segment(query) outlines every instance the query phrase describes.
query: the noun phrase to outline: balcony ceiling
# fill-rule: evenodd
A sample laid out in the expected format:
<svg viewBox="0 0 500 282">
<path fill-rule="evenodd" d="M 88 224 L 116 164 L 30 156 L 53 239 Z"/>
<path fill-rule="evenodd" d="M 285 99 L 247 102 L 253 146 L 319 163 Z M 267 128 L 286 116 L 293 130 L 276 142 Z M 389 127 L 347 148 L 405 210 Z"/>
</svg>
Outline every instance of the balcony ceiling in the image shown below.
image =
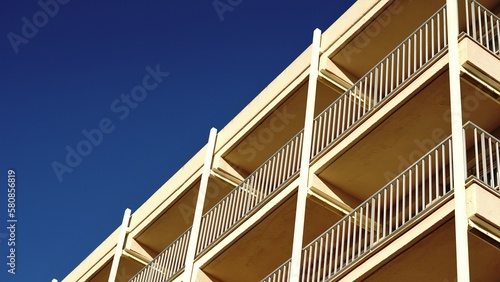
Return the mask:
<svg viewBox="0 0 500 282">
<path fill-rule="evenodd" d="M 192 225 L 199 187 L 199 181 L 172 205 L 162 214 L 156 219 L 141 233 L 135 238 L 138 242 L 157 253 L 161 252 L 165 248 Z M 209 183 L 205 202 L 204 213 L 213 206 L 234 187 L 216 178 L 211 177 Z"/>
<path fill-rule="evenodd" d="M 362 30 L 345 45 L 341 51 L 334 55 L 332 61 L 347 73 L 352 75 L 358 79 L 367 72 L 413 32 L 424 22 L 434 14 L 434 12 L 444 5 L 444 0 L 421 1 L 399 0 L 394 3 L 376 18 L 372 21 L 367 23 Z"/>
<path fill-rule="evenodd" d="M 126 257 L 121 256 L 119 267 L 117 272 L 116 281 L 127 281 L 131 278 L 145 266 L 136 261 Z M 86 281 L 93 282 L 107 282 L 109 278 L 112 263 L 111 259 L 106 265 L 91 278 Z"/>
<path fill-rule="evenodd" d="M 259 281 L 284 262 L 291 257 L 296 201 L 296 193 L 263 220 L 203 268 L 203 271 L 217 279 L 216 281 L 237 281 L 241 282 L 250 281 Z M 340 219 L 340 217 L 311 200 L 307 200 L 307 206 L 304 242 L 310 242 Z"/>
<path fill-rule="evenodd" d="M 402 253 L 397 256 L 374 272 L 364 281 L 369 282 L 384 281 L 382 282 L 401 281 L 415 282 L 426 281 L 456 281 L 456 276 L 454 230 L 454 220 L 450 220 L 436 230 Z M 493 282 L 499 280 L 498 271 L 500 268 L 500 249 L 493 246 L 480 239 L 469 232 L 470 274 L 471 281 Z"/>
</svg>

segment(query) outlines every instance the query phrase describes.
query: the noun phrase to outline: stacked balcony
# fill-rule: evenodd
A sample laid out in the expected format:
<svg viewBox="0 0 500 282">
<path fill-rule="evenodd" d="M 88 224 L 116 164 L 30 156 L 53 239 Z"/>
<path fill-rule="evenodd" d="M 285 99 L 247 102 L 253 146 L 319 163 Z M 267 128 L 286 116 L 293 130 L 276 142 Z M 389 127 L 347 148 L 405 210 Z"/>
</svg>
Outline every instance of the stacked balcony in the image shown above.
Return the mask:
<svg viewBox="0 0 500 282">
<path fill-rule="evenodd" d="M 431 210 L 436 208 L 452 195 L 453 191 L 452 181 L 453 177 L 451 142 L 451 135 L 397 177 L 383 187 L 354 210 L 305 247 L 302 252 L 302 269 L 300 281 L 331 281 L 351 267 L 366 256 L 372 254 L 381 245 L 403 230 L 407 230 L 409 226 L 414 225 Z M 464 127 L 469 167 L 464 167 L 468 178 L 477 180 L 500 196 L 500 174 L 498 168 L 500 161 L 500 140 L 486 132 L 472 123 L 467 123 Z M 268 276 L 261 281 L 265 282 L 289 281 L 291 260 L 289 260 Z"/>
<path fill-rule="evenodd" d="M 362 196 L 355 197 L 362 203 L 319 236 L 303 249 L 301 281 L 329 281 L 340 276 L 404 230 L 418 222 L 422 216 L 437 208 L 453 196 L 453 188 L 451 184 L 453 179 L 451 145 L 451 137 L 448 137 L 375 193 L 367 199 Z M 402 91 L 435 63 L 446 55 L 447 45 L 446 6 L 443 6 L 392 51 L 328 106 L 323 101 L 313 125 L 313 144 L 311 156 L 314 163 L 319 160 Z M 201 224 L 201 230 L 196 250 L 197 258 L 201 257 L 287 187 L 296 185 L 294 181 L 298 175 L 304 131 L 292 132 L 294 136 L 260 165 L 241 165 L 245 179 L 204 213 Z M 467 175 L 499 193 L 499 140 L 489 133 L 500 125 L 493 116 L 488 120 L 481 120 L 488 128 L 484 130 L 469 122 L 465 127 L 468 162 Z M 155 281 L 173 281 L 183 272 L 190 232 L 190 228 L 176 239 L 130 281 L 134 282 Z M 467 36 L 497 56 L 500 44 L 500 20 L 476 1 L 466 0 L 465 8 L 464 30 Z M 290 260 L 261 281 L 289 281 Z M 294 202 L 293 192 L 281 201 L 281 206 Z M 432 79 L 442 79 L 446 71 L 440 70 Z M 296 90 L 299 94 L 307 86 L 302 83 Z M 401 107 L 412 97 L 399 102 Z M 322 169 L 328 173 L 329 162 Z M 260 160 L 265 153 L 255 158 Z M 299 122 L 292 127 L 301 126 Z M 231 155 L 226 160 L 231 161 Z"/>
</svg>

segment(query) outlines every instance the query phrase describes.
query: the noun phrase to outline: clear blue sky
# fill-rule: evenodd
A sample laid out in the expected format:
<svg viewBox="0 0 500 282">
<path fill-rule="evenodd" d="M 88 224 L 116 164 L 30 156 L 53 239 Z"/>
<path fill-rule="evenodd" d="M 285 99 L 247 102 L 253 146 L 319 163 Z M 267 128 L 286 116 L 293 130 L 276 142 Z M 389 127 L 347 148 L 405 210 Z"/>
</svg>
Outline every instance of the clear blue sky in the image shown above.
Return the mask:
<svg viewBox="0 0 500 282">
<path fill-rule="evenodd" d="M 36 1 L 0 1 L 0 133 L 0 172 L 1 176 L 0 204 L 0 281 L 49 281 L 53 278 L 62 279 L 105 239 L 120 223 L 125 207 L 135 210 L 205 144 L 211 127 L 222 128 L 310 44 L 314 28 L 327 29 L 354 1 L 313 0 L 309 1 L 265 1 L 219 0 L 220 9 L 232 2 L 229 10 L 217 13 L 212 1 L 95 1 L 41 0 L 42 6 Z M 8 251 L 8 169 L 15 170 L 16 178 L 16 275 L 7 273 Z"/>
</svg>

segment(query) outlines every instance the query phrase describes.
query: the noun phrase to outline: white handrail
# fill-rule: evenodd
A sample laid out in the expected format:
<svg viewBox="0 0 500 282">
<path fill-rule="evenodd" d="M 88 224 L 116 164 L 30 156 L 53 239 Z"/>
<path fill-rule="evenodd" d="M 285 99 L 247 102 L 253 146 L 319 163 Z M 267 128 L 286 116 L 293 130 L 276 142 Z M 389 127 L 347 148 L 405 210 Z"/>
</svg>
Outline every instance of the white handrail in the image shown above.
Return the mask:
<svg viewBox="0 0 500 282">
<path fill-rule="evenodd" d="M 197 254 L 199 254 L 217 240 L 231 228 L 237 224 L 275 192 L 285 183 L 298 173 L 301 156 L 301 145 L 303 141 L 303 131 L 301 131 L 257 169 L 240 184 L 208 211 L 202 217 L 200 240 L 198 241 Z"/>
</svg>

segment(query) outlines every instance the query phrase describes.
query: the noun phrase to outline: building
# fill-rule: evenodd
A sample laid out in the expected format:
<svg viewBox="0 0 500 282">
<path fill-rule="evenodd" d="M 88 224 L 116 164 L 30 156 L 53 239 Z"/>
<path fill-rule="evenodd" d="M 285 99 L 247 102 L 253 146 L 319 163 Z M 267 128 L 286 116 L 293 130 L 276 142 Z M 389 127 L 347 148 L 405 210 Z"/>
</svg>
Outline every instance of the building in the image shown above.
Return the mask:
<svg viewBox="0 0 500 282">
<path fill-rule="evenodd" d="M 500 255 L 500 75 L 500 2 L 496 0 L 458 0 L 458 6 L 444 0 L 363 0 L 357 2 L 325 32 L 316 31 L 312 44 L 220 132 L 211 131 L 209 142 L 131 216 L 126 211 L 123 224 L 62 281 L 108 281 L 110 275 L 118 281 L 215 281 L 468 281 L 500 281 Z"/>
</svg>

